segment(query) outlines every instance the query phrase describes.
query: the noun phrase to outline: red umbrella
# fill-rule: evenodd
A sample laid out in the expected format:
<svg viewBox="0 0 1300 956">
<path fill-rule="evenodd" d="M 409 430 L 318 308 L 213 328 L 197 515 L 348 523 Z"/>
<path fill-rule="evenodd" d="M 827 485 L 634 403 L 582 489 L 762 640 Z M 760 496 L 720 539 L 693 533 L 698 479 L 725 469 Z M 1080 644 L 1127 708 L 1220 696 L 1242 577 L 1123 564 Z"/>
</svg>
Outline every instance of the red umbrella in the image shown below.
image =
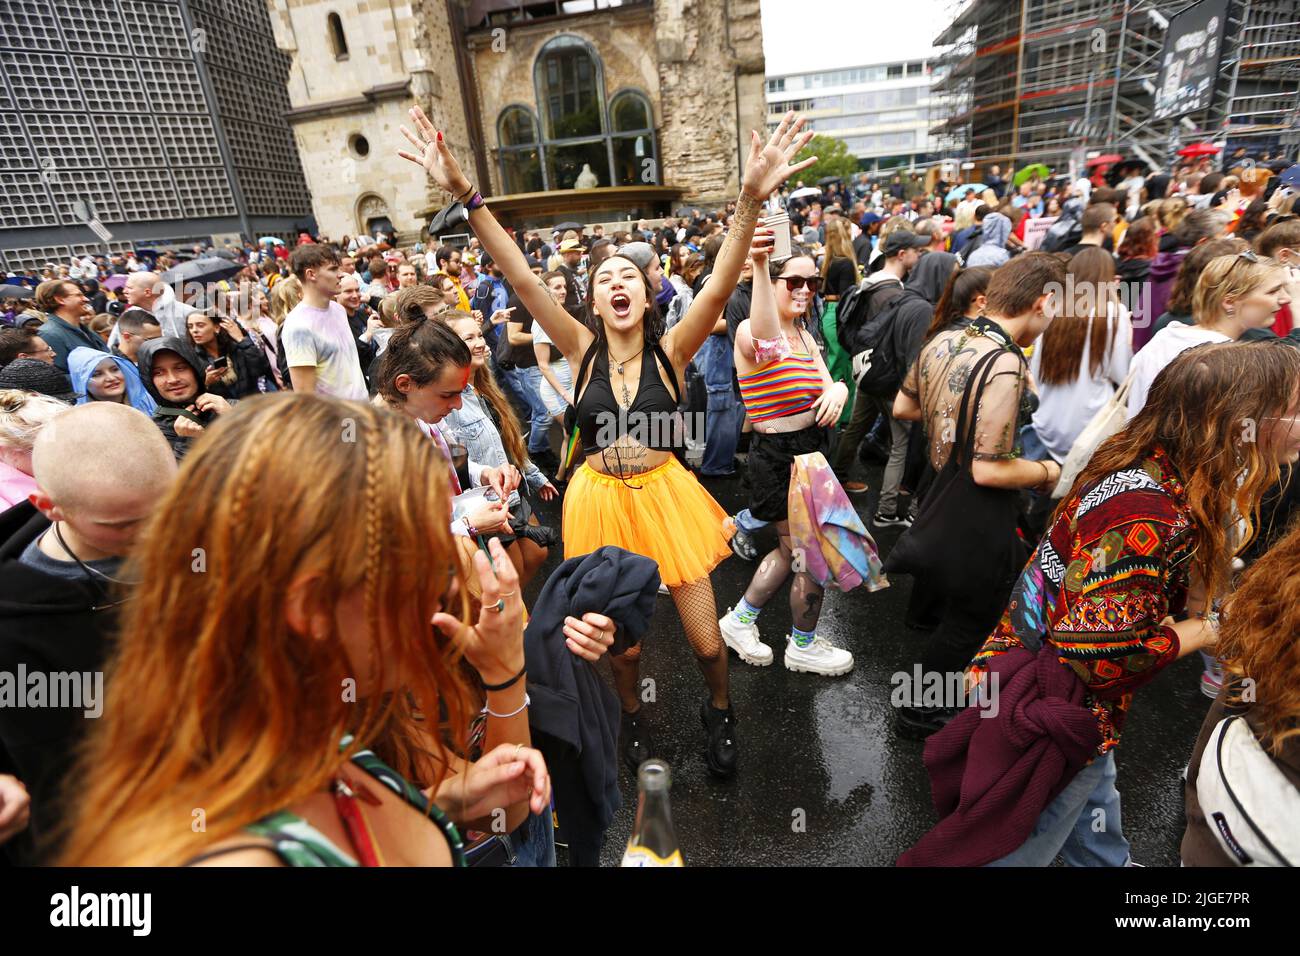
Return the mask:
<svg viewBox="0 0 1300 956">
<path fill-rule="evenodd" d="M 1216 155 L 1220 150 L 1218 146 L 1208 142 L 1189 144 L 1178 151 L 1178 155 L 1188 157 Z"/>
<path fill-rule="evenodd" d="M 1118 154 L 1104 154 L 1087 160 L 1086 165 L 1089 168 L 1100 165 L 1107 165 L 1121 161 L 1124 158 Z"/>
</svg>

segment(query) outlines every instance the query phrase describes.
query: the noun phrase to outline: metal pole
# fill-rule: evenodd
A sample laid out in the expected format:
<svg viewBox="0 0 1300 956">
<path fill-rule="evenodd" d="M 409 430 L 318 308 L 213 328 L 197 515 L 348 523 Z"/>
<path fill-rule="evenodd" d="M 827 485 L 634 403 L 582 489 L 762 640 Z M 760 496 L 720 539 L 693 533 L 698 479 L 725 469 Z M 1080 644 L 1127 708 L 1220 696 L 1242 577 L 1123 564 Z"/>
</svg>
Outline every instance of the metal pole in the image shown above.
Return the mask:
<svg viewBox="0 0 1300 956">
<path fill-rule="evenodd" d="M 1118 128 L 1118 121 L 1117 112 L 1119 89 L 1122 77 L 1124 52 L 1126 44 L 1128 23 L 1130 14 L 1131 0 L 1124 0 L 1124 10 L 1119 34 L 1114 81 L 1112 91 L 1106 145 L 1108 150 L 1116 144 Z"/>
<path fill-rule="evenodd" d="M 1016 89 L 1013 120 L 1013 135 L 1011 165 L 1013 169 L 1013 176 L 1020 145 L 1020 107 L 1022 90 L 1025 35 L 1027 19 L 1027 0 L 1021 0 L 1021 7 L 1019 25 L 1016 77 Z"/>
<path fill-rule="evenodd" d="M 1222 132 L 1226 139 L 1230 126 L 1232 113 L 1232 105 L 1235 98 L 1241 64 L 1246 40 L 1245 36 L 1248 26 L 1251 7 L 1251 0 L 1245 0 L 1243 8 L 1239 35 L 1236 47 L 1233 68 L 1221 128 Z"/>
</svg>

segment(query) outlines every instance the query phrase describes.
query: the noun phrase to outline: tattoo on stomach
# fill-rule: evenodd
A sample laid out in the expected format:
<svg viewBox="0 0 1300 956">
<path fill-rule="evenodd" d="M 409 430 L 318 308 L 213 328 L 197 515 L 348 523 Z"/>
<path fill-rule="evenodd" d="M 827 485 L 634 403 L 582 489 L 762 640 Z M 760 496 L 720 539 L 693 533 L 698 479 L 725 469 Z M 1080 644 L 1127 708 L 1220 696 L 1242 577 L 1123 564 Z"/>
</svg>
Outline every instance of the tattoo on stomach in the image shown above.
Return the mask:
<svg viewBox="0 0 1300 956">
<path fill-rule="evenodd" d="M 598 454 L 589 456 L 587 460 L 590 467 L 603 474 L 625 478 L 646 473 L 662 465 L 672 453 L 649 449 L 638 441 L 627 436 L 621 436 Z"/>
</svg>

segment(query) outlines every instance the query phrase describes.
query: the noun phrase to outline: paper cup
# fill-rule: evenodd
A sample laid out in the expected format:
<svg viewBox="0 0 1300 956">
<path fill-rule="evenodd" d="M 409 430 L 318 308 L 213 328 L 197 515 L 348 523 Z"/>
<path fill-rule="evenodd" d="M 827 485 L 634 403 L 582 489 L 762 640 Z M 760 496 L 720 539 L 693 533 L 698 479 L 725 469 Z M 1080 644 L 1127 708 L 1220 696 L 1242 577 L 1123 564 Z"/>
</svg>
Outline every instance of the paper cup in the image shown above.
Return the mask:
<svg viewBox="0 0 1300 956">
<path fill-rule="evenodd" d="M 779 263 L 788 259 L 792 256 L 790 226 L 790 220 L 787 212 L 783 211 L 764 217 L 762 221 L 763 226 L 772 230 L 774 234 L 773 248 L 770 258 L 772 262 Z"/>
</svg>

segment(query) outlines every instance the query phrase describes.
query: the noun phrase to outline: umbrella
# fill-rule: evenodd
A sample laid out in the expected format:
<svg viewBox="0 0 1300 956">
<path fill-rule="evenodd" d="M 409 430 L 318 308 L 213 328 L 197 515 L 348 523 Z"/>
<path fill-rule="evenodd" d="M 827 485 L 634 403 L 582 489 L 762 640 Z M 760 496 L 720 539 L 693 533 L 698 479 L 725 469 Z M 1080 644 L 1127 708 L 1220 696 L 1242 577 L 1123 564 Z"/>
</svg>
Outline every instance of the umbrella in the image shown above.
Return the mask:
<svg viewBox="0 0 1300 956">
<path fill-rule="evenodd" d="M 1013 187 L 1018 188 L 1026 182 L 1033 178 L 1044 179 L 1048 178 L 1052 172 L 1046 165 L 1039 163 L 1027 165 L 1016 173 L 1012 183 Z"/>
<path fill-rule="evenodd" d="M 277 245 L 284 245 L 284 241 L 278 237 L 272 236 L 266 236 L 258 239 L 257 241 L 259 245 L 267 243 L 271 243 Z"/>
<path fill-rule="evenodd" d="M 128 276 L 124 274 L 114 274 L 109 276 L 103 281 L 102 286 L 105 290 L 116 291 L 124 287 L 127 281 Z"/>
<path fill-rule="evenodd" d="M 159 279 L 168 284 L 191 281 L 216 282 L 230 277 L 238 273 L 243 267 L 237 263 L 217 257 L 205 257 L 182 263 L 163 273 Z"/>
<path fill-rule="evenodd" d="M 240 254 L 240 250 L 228 249 L 222 248 L 224 249 L 214 249 L 211 255 L 228 260 L 236 260 Z"/>
<path fill-rule="evenodd" d="M 1085 165 L 1089 168 L 1100 165 L 1107 165 L 1121 161 L 1124 158 L 1118 154 L 1104 154 L 1088 160 Z"/>
<path fill-rule="evenodd" d="M 844 179 L 840 176 L 826 176 L 818 180 L 818 185 L 828 185 L 832 183 L 841 183 Z"/>
<path fill-rule="evenodd" d="M 1186 157 L 1206 156 L 1215 155 L 1220 151 L 1218 147 L 1211 143 L 1207 142 L 1189 144 L 1178 151 L 1178 155 Z"/>
<path fill-rule="evenodd" d="M 29 299 L 34 296 L 34 290 L 28 287 L 14 284 L 5 284 L 0 286 L 0 297 L 7 298 Z"/>
<path fill-rule="evenodd" d="M 945 205 L 963 199 L 968 192 L 973 191 L 982 192 L 989 187 L 983 184 L 963 184 L 952 189 L 948 194 L 944 202 Z"/>
<path fill-rule="evenodd" d="M 570 221 L 566 221 L 558 224 L 553 228 L 562 232 L 569 230 L 573 230 L 581 232 L 584 228 L 582 224 Z"/>
<path fill-rule="evenodd" d="M 1282 185 L 1295 189 L 1300 189 L 1300 164 L 1296 164 L 1291 166 L 1280 174 L 1280 181 Z"/>
<path fill-rule="evenodd" d="M 821 196 L 821 190 L 815 187 L 802 187 L 792 192 L 789 197 L 791 199 L 797 199 L 812 196 Z"/>
</svg>

